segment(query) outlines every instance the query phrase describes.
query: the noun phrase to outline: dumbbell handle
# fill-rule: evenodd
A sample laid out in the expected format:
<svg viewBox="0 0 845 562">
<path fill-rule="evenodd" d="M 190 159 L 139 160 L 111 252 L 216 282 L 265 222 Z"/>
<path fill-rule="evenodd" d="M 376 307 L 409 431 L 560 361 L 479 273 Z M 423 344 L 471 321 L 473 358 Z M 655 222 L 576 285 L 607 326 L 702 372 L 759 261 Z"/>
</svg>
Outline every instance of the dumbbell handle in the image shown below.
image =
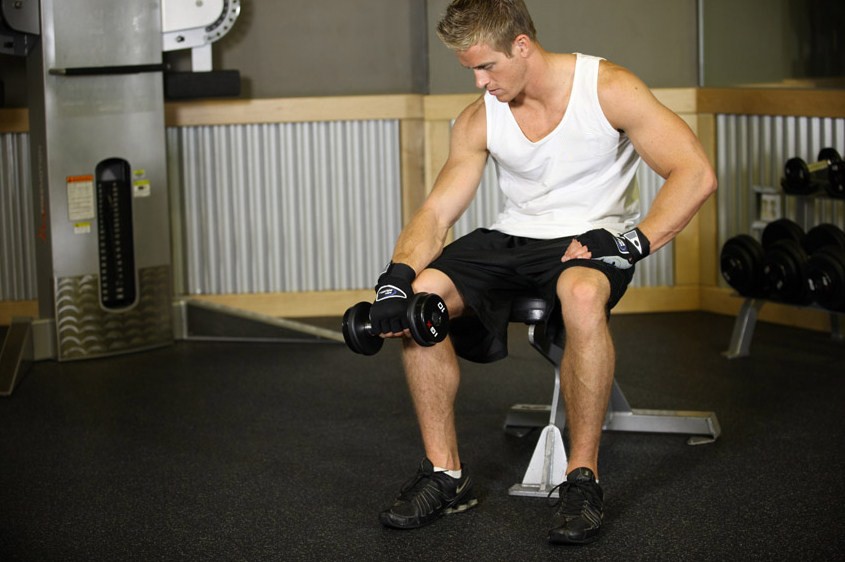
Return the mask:
<svg viewBox="0 0 845 562">
<path fill-rule="evenodd" d="M 373 336 L 378 336 L 381 334 L 378 332 L 374 331 L 374 329 L 372 325 L 372 320 L 365 322 L 361 326 L 363 330 L 364 330 L 369 334 Z"/>
<path fill-rule="evenodd" d="M 433 328 L 429 322 L 427 325 L 420 324 L 414 325 L 422 320 L 416 317 L 415 318 L 416 306 L 423 306 L 426 300 L 431 299 L 436 303 L 435 308 L 440 309 L 432 313 L 432 317 L 443 318 L 448 322 L 448 312 L 441 298 L 437 295 L 426 293 L 417 293 L 408 304 L 409 309 L 405 312 L 408 316 L 409 326 L 404 330 L 409 330 L 414 340 L 422 345 L 431 344 L 426 341 L 429 337 L 428 333 L 424 336 L 418 335 L 424 332 L 429 332 L 434 337 L 434 341 L 441 341 L 445 335 L 445 330 L 442 336 L 435 331 L 438 328 Z M 361 328 L 373 336 L 377 336 L 381 333 L 375 331 L 372 325 L 371 319 L 362 323 Z M 440 322 L 438 319 L 435 323 L 440 328 Z"/>
<path fill-rule="evenodd" d="M 794 157 L 787 160 L 784 166 L 783 186 L 788 191 L 796 191 L 796 194 L 809 194 L 801 191 L 811 189 L 815 182 L 828 182 L 828 171 L 832 164 L 842 161 L 840 154 L 833 148 L 828 147 L 821 150 L 818 155 L 817 161 L 808 163 L 799 157 Z"/>
</svg>

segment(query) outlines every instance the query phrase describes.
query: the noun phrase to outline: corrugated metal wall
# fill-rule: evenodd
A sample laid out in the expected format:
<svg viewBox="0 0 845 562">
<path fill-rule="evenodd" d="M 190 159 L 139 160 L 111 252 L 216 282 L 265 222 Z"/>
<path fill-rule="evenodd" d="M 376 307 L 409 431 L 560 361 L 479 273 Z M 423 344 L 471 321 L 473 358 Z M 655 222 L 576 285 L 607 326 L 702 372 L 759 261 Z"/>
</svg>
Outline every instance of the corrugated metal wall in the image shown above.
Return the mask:
<svg viewBox="0 0 845 562">
<path fill-rule="evenodd" d="M 488 162 L 482 181 L 475 199 L 464 215 L 455 226 L 456 237 L 466 234 L 476 228 L 488 226 L 493 223 L 497 215 L 504 208 L 504 196 L 497 186 L 495 169 L 492 162 Z M 674 284 L 674 265 L 672 243 L 636 265 L 636 273 L 631 286 L 662 286 Z M 639 185 L 643 214 L 647 212 L 653 199 L 663 182 L 662 178 L 643 163 L 637 171 L 637 180 Z"/>
<path fill-rule="evenodd" d="M 170 128 L 167 132 L 170 185 L 173 199 L 176 290 L 189 293 L 233 293 L 357 289 L 369 287 L 388 257 L 401 226 L 399 128 L 398 120 Z M 795 155 L 812 162 L 821 148 L 831 146 L 845 151 L 845 119 L 763 116 L 717 115 L 719 242 L 749 229 L 757 214 L 754 186 L 778 186 L 785 160 Z M 28 134 L 0 133 L 0 300 L 36 299 L 33 218 L 30 186 Z M 486 171 L 478 197 L 456 228 L 457 235 L 491 223 L 502 204 L 491 165 Z M 635 283 L 642 286 L 672 285 L 672 252 L 668 247 L 640 264 Z M 811 205 L 817 222 L 832 222 L 845 229 L 845 201 L 819 197 Z M 645 212 L 661 183 L 660 177 L 643 165 L 637 173 Z M 785 197 L 784 215 L 795 219 L 795 198 Z"/>
<path fill-rule="evenodd" d="M 834 147 L 842 154 L 845 149 L 845 119 L 769 116 L 724 115 L 717 115 L 717 171 L 719 183 L 718 213 L 719 219 L 719 247 L 729 238 L 737 234 L 753 232 L 751 226 L 758 218 L 757 200 L 759 188 L 772 188 L 779 190 L 784 165 L 787 159 L 796 156 L 813 163 L 822 147 Z M 814 222 L 831 222 L 845 229 L 845 201 L 822 197 L 813 197 L 809 204 Z M 802 222 L 797 215 L 797 197 L 782 196 L 783 216 Z"/>
<path fill-rule="evenodd" d="M 34 249 L 35 231 L 33 223 L 30 170 L 29 135 L 20 133 L 0 134 L 0 300 L 32 300 L 36 298 L 35 247 Z"/>
<path fill-rule="evenodd" d="M 180 207 L 184 293 L 246 293 L 358 289 L 372 286 L 387 260 L 401 227 L 399 131 L 398 120 L 187 127 L 168 129 L 169 163 L 179 169 L 170 173 L 171 189 Z"/>
</svg>

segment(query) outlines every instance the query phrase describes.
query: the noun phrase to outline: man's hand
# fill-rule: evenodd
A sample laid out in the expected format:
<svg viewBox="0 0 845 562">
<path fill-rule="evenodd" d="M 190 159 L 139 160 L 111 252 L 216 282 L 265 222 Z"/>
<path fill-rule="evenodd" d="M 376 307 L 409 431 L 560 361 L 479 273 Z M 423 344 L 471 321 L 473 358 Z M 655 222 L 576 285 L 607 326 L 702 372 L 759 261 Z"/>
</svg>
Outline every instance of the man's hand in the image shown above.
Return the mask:
<svg viewBox="0 0 845 562">
<path fill-rule="evenodd" d="M 636 262 L 647 256 L 650 250 L 650 244 L 648 238 L 636 227 L 635 229 L 616 236 L 604 228 L 591 230 L 574 238 L 561 260 L 565 262 L 571 259 L 591 259 L 603 261 L 620 269 L 628 269 Z"/>
<path fill-rule="evenodd" d="M 373 305 L 370 310 L 370 319 L 373 332 L 381 334 L 399 334 L 408 329 L 406 313 L 413 292 L 411 284 L 417 274 L 409 265 L 391 262 L 380 276 L 375 287 L 376 297 Z"/>
</svg>

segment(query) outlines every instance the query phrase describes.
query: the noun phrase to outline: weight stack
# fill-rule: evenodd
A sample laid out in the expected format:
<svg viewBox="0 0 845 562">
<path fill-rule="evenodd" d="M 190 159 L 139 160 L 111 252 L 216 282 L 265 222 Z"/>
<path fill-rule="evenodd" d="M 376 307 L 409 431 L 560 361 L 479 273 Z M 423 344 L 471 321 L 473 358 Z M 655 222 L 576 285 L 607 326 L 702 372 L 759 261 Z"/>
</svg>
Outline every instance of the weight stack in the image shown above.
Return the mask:
<svg viewBox="0 0 845 562">
<path fill-rule="evenodd" d="M 34 212 L 37 233 L 35 246 L 39 319 L 55 322 L 55 350 L 58 360 L 84 359 L 141 350 L 173 343 L 169 210 L 167 184 L 161 54 L 161 13 L 158 5 L 142 0 L 81 0 L 71 3 L 54 0 L 41 0 L 41 37 L 28 55 L 27 64 Z M 78 31 L 95 28 L 99 36 L 95 42 Z"/>
</svg>

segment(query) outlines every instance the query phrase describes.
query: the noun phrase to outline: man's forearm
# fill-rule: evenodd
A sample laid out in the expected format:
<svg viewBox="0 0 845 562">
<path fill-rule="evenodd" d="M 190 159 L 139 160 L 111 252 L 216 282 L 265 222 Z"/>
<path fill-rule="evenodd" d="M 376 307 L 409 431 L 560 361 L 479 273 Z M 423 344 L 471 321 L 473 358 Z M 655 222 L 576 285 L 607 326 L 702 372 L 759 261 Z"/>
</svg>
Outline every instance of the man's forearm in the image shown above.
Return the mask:
<svg viewBox="0 0 845 562">
<path fill-rule="evenodd" d="M 650 240 L 652 253 L 675 238 L 692 219 L 704 203 L 716 189 L 716 182 L 715 177 L 709 168 L 703 168 L 695 174 L 674 174 L 670 176 L 655 198 L 648 214 L 638 226 Z"/>
<path fill-rule="evenodd" d="M 441 252 L 445 244 L 448 227 L 440 224 L 433 212 L 421 208 L 403 230 L 397 241 L 392 258 L 392 262 L 408 264 L 418 274 L 430 264 Z"/>
</svg>

